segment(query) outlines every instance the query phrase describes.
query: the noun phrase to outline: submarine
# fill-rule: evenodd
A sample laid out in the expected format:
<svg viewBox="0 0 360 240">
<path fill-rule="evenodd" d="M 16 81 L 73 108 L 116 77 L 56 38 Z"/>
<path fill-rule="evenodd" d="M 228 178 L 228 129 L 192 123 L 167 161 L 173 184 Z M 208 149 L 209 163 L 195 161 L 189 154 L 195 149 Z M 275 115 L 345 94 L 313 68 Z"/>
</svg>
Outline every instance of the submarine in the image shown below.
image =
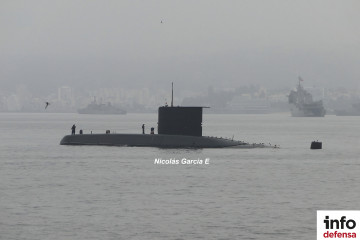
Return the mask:
<svg viewBox="0 0 360 240">
<path fill-rule="evenodd" d="M 158 134 L 155 134 L 152 130 L 151 134 L 131 134 L 111 133 L 108 131 L 102 134 L 82 134 L 81 129 L 79 134 L 67 135 L 62 138 L 60 145 L 92 145 L 115 146 L 147 147 L 170 148 L 253 148 L 276 147 L 263 144 L 253 143 L 249 143 L 226 138 L 203 136 L 202 133 L 202 125 L 203 109 L 208 107 L 197 106 L 173 106 L 173 84 L 172 86 L 171 105 L 160 106 L 158 109 Z"/>
</svg>

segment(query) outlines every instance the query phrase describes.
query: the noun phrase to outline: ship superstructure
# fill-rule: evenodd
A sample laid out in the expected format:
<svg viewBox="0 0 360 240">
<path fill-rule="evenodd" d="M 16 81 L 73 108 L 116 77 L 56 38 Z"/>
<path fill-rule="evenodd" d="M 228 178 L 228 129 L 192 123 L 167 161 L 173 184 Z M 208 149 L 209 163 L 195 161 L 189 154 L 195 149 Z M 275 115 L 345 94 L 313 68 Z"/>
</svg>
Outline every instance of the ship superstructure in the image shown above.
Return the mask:
<svg viewBox="0 0 360 240">
<path fill-rule="evenodd" d="M 304 88 L 301 84 L 302 79 L 299 76 L 299 82 L 296 91 L 292 90 L 288 98 L 290 106 L 291 114 L 294 117 L 324 117 L 324 116 L 326 112 L 325 108 L 324 108 L 322 100 L 316 101 L 314 101 L 312 95 L 304 89 Z"/>
</svg>

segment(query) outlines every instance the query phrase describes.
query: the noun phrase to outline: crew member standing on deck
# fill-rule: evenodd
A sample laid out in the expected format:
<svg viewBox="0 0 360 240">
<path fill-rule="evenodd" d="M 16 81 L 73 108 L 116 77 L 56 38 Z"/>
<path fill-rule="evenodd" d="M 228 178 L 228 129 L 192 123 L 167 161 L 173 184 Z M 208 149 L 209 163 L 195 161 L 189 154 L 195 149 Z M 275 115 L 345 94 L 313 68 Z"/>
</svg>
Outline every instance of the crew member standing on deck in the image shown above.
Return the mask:
<svg viewBox="0 0 360 240">
<path fill-rule="evenodd" d="M 145 134 L 145 124 L 142 124 L 142 134 Z"/>
<path fill-rule="evenodd" d="M 76 128 L 75 123 L 71 128 L 72 132 L 72 135 L 75 135 L 75 132 Z"/>
</svg>

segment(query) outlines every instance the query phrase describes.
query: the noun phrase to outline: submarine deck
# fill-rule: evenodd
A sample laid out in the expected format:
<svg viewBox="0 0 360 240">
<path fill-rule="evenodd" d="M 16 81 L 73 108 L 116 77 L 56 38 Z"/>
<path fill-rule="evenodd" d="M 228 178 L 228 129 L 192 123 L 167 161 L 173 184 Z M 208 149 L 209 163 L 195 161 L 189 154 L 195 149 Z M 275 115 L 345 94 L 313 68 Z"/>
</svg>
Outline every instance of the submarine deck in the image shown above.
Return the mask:
<svg viewBox="0 0 360 240">
<path fill-rule="evenodd" d="M 223 148 L 227 147 L 244 148 L 272 147 L 262 144 L 252 144 L 240 141 L 230 139 L 205 136 L 194 136 L 176 135 L 154 134 L 78 134 L 76 135 L 68 135 L 64 136 L 60 143 L 62 145 L 93 145 L 116 146 L 132 146 L 149 147 L 172 148 Z"/>
</svg>

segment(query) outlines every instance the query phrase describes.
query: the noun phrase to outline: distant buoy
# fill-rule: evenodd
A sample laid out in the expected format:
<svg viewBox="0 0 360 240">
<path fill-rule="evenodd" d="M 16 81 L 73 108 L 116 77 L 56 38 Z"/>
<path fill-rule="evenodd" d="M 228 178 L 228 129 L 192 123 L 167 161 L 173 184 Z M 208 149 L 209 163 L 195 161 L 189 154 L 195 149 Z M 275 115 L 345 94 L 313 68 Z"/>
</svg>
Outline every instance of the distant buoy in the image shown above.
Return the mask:
<svg viewBox="0 0 360 240">
<path fill-rule="evenodd" d="M 311 149 L 322 149 L 322 142 L 317 141 L 313 141 L 311 144 L 310 150 Z"/>
</svg>

